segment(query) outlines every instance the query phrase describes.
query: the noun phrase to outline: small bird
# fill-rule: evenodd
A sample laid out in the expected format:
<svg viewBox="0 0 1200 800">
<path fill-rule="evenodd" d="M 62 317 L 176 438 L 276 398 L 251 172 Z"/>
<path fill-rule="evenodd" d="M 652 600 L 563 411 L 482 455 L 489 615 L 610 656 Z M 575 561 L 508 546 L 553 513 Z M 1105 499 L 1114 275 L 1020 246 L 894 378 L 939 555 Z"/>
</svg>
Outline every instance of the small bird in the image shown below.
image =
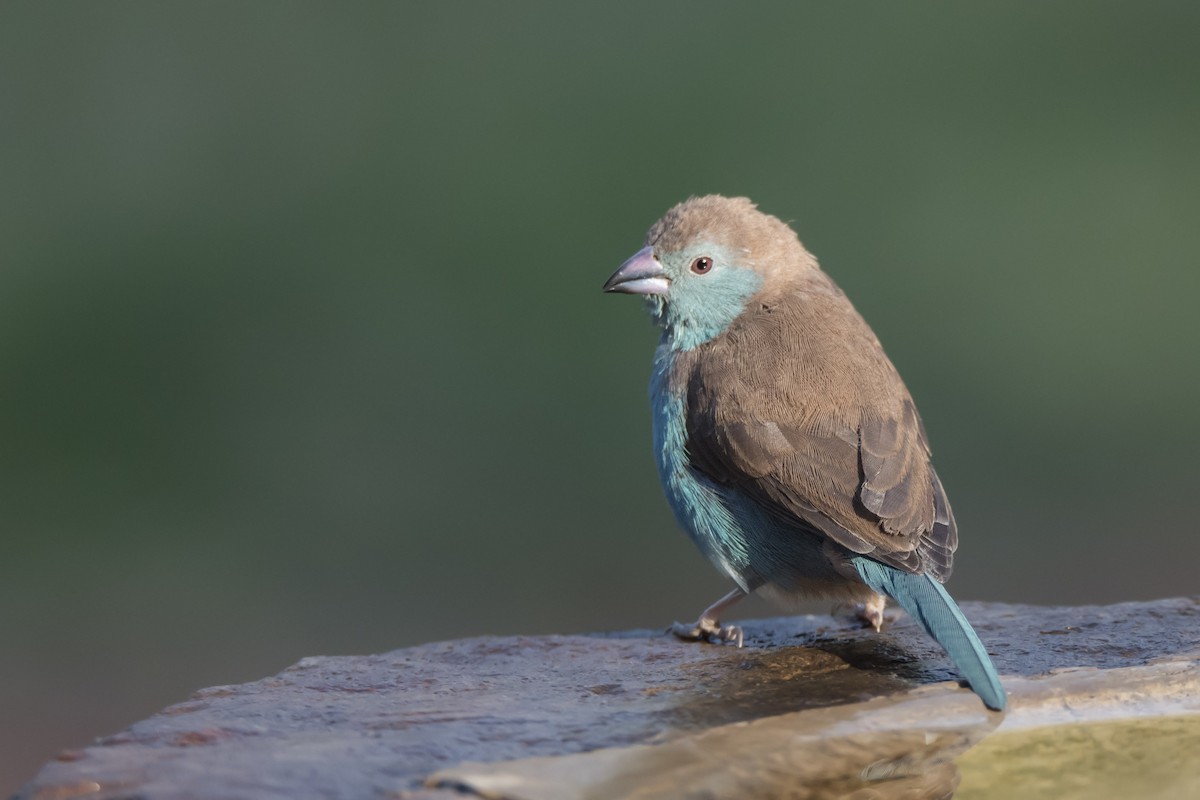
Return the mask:
<svg viewBox="0 0 1200 800">
<path fill-rule="evenodd" d="M 908 390 L 871 329 L 786 223 L 757 209 L 749 199 L 709 195 L 677 204 L 649 229 L 643 246 L 606 281 L 603 291 L 643 295 L 662 334 L 654 356 L 650 387 L 654 452 L 663 489 L 678 522 L 717 569 L 735 582 L 736 588 L 705 610 L 695 624 L 671 627 L 679 638 L 742 644 L 742 630 L 718 621 L 723 611 L 753 591 L 785 604 L 805 596 L 826 596 L 857 605 L 859 616 L 878 631 L 887 597 L 895 599 L 946 651 L 987 708 L 1004 711 L 1007 698 L 990 658 L 972 627 L 944 588 L 958 543 L 956 524 L 939 477 L 932 466 L 925 430 Z"/>
</svg>

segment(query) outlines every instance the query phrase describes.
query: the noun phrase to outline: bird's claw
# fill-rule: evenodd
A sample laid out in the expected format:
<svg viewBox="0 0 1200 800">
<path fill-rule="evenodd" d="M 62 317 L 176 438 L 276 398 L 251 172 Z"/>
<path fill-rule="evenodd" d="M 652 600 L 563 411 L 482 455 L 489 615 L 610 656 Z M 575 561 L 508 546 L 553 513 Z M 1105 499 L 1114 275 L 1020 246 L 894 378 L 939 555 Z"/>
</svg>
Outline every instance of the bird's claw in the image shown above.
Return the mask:
<svg viewBox="0 0 1200 800">
<path fill-rule="evenodd" d="M 886 598 L 880 594 L 865 603 L 860 603 L 855 606 L 855 617 L 862 622 L 864 626 L 872 628 L 877 632 L 881 631 L 884 620 L 884 609 L 886 605 Z"/>
<path fill-rule="evenodd" d="M 669 628 L 668 632 L 685 641 L 700 641 L 718 644 L 734 643 L 737 648 L 743 647 L 744 637 L 743 629 L 736 625 L 727 625 L 723 626 L 715 620 L 703 618 L 692 624 L 675 623 Z"/>
</svg>

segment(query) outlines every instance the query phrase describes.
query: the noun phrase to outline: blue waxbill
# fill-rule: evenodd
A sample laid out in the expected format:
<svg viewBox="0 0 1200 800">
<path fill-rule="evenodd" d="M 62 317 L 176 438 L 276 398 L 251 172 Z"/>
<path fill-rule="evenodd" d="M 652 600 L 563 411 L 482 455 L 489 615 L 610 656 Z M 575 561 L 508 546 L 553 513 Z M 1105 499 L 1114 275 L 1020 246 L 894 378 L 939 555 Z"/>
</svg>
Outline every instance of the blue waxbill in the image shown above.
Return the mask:
<svg viewBox="0 0 1200 800">
<path fill-rule="evenodd" d="M 742 642 L 741 629 L 720 623 L 719 614 L 755 590 L 781 603 L 815 594 L 857 604 L 862 618 L 878 630 L 886 596 L 893 598 L 943 647 L 987 708 L 1004 710 L 1007 698 L 985 648 L 941 583 L 949 576 L 958 539 L 954 517 L 931 459 L 925 432 L 910 394 L 870 328 L 785 222 L 759 211 L 748 199 L 713 196 L 692 198 L 676 206 L 649 229 L 644 246 L 612 275 L 603 290 L 643 295 L 662 333 L 654 358 L 651 386 L 654 450 L 663 489 L 679 523 L 714 565 L 737 584 L 735 589 L 707 609 L 695 623 L 671 628 L 681 638 Z"/>
</svg>

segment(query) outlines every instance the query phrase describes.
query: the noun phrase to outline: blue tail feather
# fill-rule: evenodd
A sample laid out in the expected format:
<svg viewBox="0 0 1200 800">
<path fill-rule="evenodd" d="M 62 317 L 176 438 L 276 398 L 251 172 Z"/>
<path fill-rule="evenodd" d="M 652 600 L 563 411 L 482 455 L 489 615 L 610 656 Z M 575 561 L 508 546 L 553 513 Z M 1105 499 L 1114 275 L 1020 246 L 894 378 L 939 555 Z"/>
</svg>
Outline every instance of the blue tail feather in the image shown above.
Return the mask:
<svg viewBox="0 0 1200 800">
<path fill-rule="evenodd" d="M 875 590 L 891 597 L 902 607 L 944 648 L 967 682 L 988 708 L 1002 712 L 1006 706 L 1006 695 L 994 666 L 982 643 L 954 601 L 939 582 L 930 576 L 911 574 L 860 556 L 850 560 L 865 583 Z"/>
</svg>

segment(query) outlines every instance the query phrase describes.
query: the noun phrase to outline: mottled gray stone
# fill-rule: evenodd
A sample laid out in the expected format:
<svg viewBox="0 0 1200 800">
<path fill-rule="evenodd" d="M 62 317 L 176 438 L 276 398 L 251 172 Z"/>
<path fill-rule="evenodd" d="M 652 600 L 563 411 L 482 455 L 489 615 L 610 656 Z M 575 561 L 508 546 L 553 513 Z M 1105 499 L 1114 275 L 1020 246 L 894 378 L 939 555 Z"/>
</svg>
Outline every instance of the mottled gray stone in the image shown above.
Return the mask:
<svg viewBox="0 0 1200 800">
<path fill-rule="evenodd" d="M 17 796 L 23 800 L 68 798 L 176 800 L 195 798 L 448 798 L 463 789 L 493 797 L 836 796 L 866 785 L 875 797 L 950 797 L 959 778 L 953 759 L 993 730 L 1200 711 L 1200 598 L 1066 608 L 966 603 L 964 609 L 992 653 L 1012 698 L 1007 716 L 986 711 L 971 692 L 947 681 L 955 675 L 943 654 L 901 613 L 881 635 L 855 627 L 850 620 L 815 615 L 746 622 L 746 649 L 678 642 L 654 630 L 582 636 L 490 637 L 429 644 L 374 656 L 309 658 L 271 678 L 238 686 L 209 688 L 143 722 L 48 764 Z"/>
</svg>

